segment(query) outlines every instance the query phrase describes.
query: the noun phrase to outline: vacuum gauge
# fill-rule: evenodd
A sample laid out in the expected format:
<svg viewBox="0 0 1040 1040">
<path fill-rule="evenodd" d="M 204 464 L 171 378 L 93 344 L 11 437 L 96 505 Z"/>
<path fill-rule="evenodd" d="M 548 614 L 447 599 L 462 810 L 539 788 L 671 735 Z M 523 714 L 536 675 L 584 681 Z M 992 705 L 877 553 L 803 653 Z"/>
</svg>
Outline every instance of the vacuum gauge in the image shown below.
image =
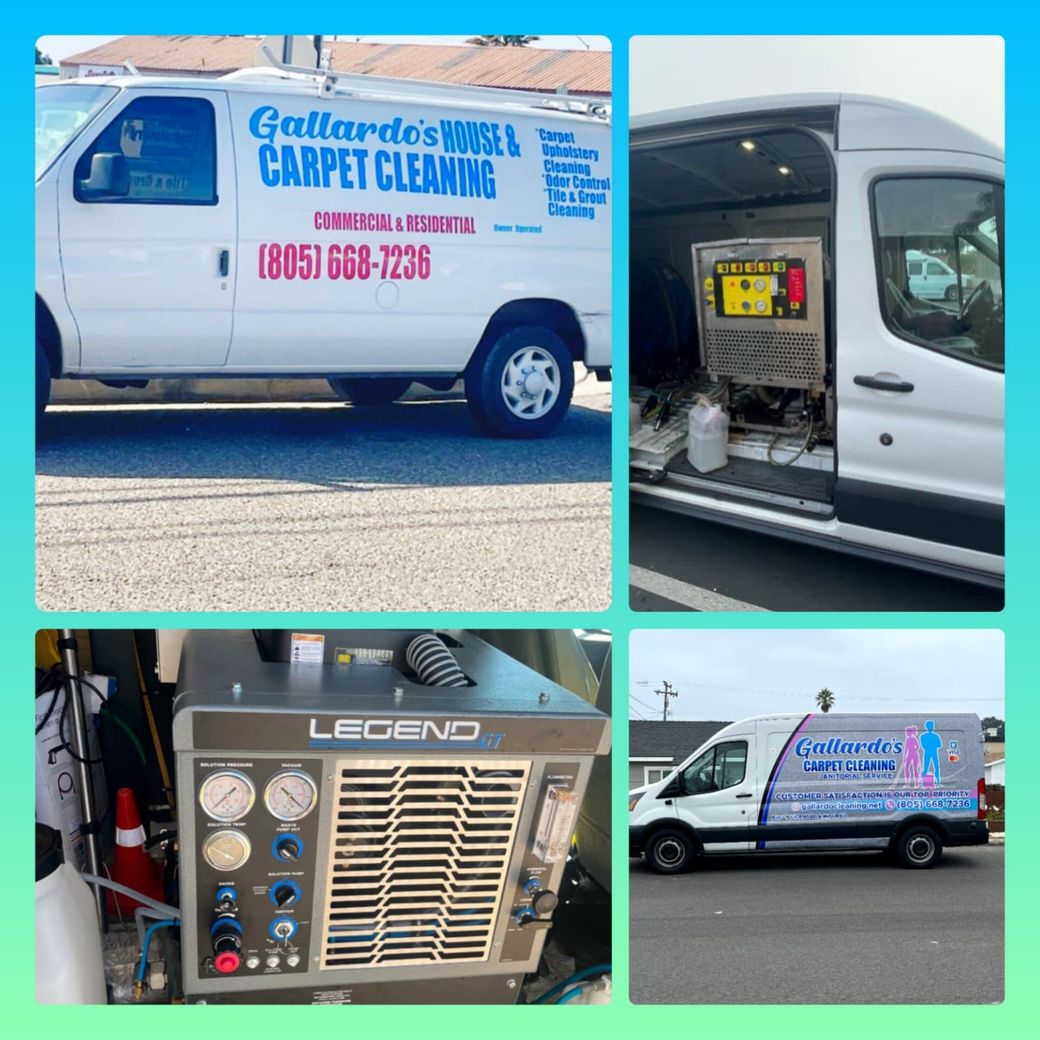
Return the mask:
<svg viewBox="0 0 1040 1040">
<path fill-rule="evenodd" d="M 278 819 L 286 822 L 299 820 L 307 816 L 314 807 L 317 800 L 317 791 L 315 783 L 307 774 L 297 770 L 288 770 L 276 774 L 266 785 L 264 796 L 264 803 L 271 814 Z"/>
</svg>

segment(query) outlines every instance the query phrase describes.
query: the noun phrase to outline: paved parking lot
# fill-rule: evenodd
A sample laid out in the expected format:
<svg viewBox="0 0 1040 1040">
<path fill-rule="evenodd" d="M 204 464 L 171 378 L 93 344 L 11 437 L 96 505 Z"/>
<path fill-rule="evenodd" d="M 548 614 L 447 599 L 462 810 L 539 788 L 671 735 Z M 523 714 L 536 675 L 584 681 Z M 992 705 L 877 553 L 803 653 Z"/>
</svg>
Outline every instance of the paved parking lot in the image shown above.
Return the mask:
<svg viewBox="0 0 1040 1040">
<path fill-rule="evenodd" d="M 715 610 L 944 611 L 995 611 L 1003 608 L 1003 591 L 964 582 L 666 511 L 640 504 L 632 506 L 630 515 L 631 575 L 630 603 L 635 611 Z"/>
<path fill-rule="evenodd" d="M 590 379 L 579 386 L 571 411 L 553 438 L 532 442 L 490 440 L 479 435 L 464 403 L 456 400 L 408 403 L 375 412 L 334 404 L 72 406 L 49 410 L 37 453 L 37 602 L 49 610 L 601 610 L 610 601 L 610 386 Z"/>
<path fill-rule="evenodd" d="M 630 993 L 635 1003 L 843 1003 L 997 1003 L 1004 994 L 1004 846 L 946 850 L 941 866 L 929 871 L 900 870 L 879 853 L 844 853 L 710 858 L 693 874 L 658 876 L 633 859 L 630 874 Z"/>
</svg>

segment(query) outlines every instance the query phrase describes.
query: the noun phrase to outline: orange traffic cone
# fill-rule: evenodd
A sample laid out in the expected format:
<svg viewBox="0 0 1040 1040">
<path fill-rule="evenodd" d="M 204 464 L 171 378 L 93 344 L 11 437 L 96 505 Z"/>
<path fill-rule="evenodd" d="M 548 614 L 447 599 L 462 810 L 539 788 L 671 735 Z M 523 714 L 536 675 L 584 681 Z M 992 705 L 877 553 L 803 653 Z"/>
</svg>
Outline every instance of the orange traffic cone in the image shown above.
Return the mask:
<svg viewBox="0 0 1040 1040">
<path fill-rule="evenodd" d="M 163 899 L 162 885 L 157 865 L 148 854 L 144 846 L 145 834 L 132 790 L 125 787 L 117 791 L 115 849 L 111 871 L 111 879 L 159 901 Z M 141 905 L 139 901 L 107 889 L 107 905 L 110 912 L 126 915 Z"/>
</svg>

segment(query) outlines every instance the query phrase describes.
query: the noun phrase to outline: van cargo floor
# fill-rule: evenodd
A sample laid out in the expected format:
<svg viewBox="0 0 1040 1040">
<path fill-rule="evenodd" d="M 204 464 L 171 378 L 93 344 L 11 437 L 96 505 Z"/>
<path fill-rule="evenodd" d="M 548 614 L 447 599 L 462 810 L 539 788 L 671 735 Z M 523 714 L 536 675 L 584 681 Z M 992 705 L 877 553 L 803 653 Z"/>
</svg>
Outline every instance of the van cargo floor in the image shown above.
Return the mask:
<svg viewBox="0 0 1040 1040">
<path fill-rule="evenodd" d="M 718 490 L 738 494 L 745 492 L 756 497 L 780 497 L 787 500 L 792 507 L 810 503 L 831 505 L 835 478 L 831 472 L 794 466 L 782 467 L 763 461 L 731 456 L 726 467 L 704 474 L 692 468 L 684 452 L 674 457 L 666 466 L 666 472 L 687 481 L 694 481 L 705 486 L 713 484 L 721 485 Z"/>
</svg>

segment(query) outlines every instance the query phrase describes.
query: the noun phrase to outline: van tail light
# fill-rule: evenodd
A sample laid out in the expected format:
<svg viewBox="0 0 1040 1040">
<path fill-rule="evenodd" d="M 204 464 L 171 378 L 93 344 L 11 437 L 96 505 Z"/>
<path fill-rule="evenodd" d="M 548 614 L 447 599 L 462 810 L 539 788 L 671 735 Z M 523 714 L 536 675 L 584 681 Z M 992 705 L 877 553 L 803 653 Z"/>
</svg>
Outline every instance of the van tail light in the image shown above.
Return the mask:
<svg viewBox="0 0 1040 1040">
<path fill-rule="evenodd" d="M 977 785 L 977 801 L 978 805 L 977 814 L 978 819 L 982 820 L 986 819 L 987 808 L 986 787 L 984 778 L 979 778 Z"/>
</svg>

